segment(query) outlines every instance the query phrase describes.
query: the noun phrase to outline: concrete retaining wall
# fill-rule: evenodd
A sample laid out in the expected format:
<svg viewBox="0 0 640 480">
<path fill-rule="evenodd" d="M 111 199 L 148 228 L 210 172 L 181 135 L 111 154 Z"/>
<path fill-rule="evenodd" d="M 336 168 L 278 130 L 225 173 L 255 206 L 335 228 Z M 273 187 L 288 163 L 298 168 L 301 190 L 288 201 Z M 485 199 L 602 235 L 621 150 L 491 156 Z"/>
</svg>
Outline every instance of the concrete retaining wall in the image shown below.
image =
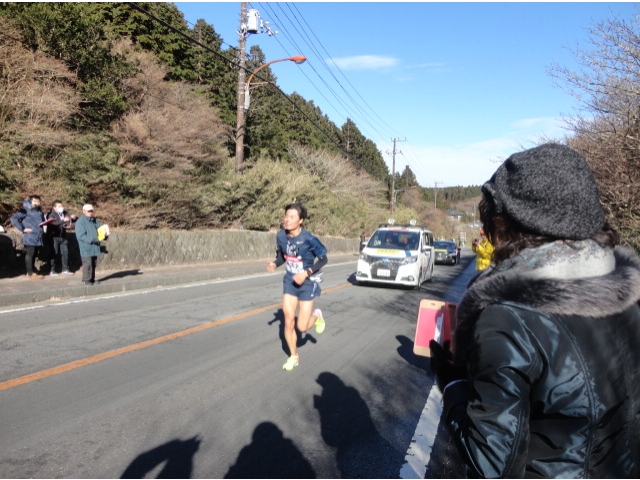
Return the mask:
<svg viewBox="0 0 640 480">
<path fill-rule="evenodd" d="M 163 231 L 113 232 L 107 241 L 102 242 L 104 253 L 100 256 L 99 263 L 101 269 L 105 270 L 200 263 L 213 263 L 225 261 L 267 259 L 275 257 L 275 233 L 243 230 L 233 231 Z M 1 235 L 0 246 L 4 245 L 1 252 L 3 268 L 11 270 L 16 268 L 24 270 L 24 262 L 16 259 L 22 251 L 21 235 L 17 230 Z M 358 238 L 350 239 L 331 237 L 319 237 L 330 253 L 341 254 L 355 253 L 359 251 Z M 79 257 L 76 238 L 73 232 L 69 232 L 70 253 L 72 266 L 79 267 Z M 44 249 L 36 264 L 37 268 L 48 257 L 48 252 Z"/>
</svg>

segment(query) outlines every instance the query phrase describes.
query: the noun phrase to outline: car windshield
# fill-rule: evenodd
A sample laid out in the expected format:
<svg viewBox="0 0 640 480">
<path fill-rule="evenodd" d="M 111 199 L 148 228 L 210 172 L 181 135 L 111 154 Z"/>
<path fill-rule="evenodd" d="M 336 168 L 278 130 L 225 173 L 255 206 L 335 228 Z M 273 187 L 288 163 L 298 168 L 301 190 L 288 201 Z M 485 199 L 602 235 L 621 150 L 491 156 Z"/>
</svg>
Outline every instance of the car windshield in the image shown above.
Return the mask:
<svg viewBox="0 0 640 480">
<path fill-rule="evenodd" d="M 444 250 L 453 249 L 455 248 L 455 244 L 453 242 L 443 241 L 435 241 L 434 244 L 435 249 Z"/>
<path fill-rule="evenodd" d="M 367 246 L 373 248 L 382 248 L 408 250 L 416 250 L 419 248 L 420 234 L 417 232 L 399 231 L 377 230 L 369 240 Z"/>
</svg>

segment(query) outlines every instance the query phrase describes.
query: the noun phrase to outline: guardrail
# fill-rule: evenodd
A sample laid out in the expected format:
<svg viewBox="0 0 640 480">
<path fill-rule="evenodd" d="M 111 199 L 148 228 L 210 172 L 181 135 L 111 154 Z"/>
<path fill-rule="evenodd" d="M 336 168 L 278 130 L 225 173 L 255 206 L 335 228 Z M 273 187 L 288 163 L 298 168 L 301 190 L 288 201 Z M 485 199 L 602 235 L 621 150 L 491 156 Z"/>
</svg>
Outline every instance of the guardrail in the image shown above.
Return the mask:
<svg viewBox="0 0 640 480">
<path fill-rule="evenodd" d="M 118 232 L 112 230 L 111 235 L 102 245 L 103 252 L 98 260 L 100 268 L 105 270 L 200 263 L 211 263 L 274 258 L 275 252 L 275 232 L 264 232 L 245 230 L 160 231 L 140 231 Z M 5 233 L 0 233 L 0 269 L 11 271 L 24 270 L 22 236 L 19 231 L 12 229 Z M 357 253 L 359 249 L 359 238 L 319 237 L 330 253 Z M 68 232 L 71 268 L 76 269 L 81 265 L 75 232 Z M 36 261 L 36 269 L 49 258 L 49 248 L 43 247 Z"/>
</svg>

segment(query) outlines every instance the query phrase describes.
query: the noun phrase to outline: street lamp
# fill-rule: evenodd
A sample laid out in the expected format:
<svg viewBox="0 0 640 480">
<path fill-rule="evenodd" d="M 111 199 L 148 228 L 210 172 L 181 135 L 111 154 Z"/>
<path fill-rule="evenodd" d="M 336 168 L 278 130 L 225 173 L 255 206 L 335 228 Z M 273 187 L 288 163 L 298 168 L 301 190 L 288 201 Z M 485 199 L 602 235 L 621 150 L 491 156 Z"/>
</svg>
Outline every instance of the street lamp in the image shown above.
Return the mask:
<svg viewBox="0 0 640 480">
<path fill-rule="evenodd" d="M 245 111 L 249 108 L 250 100 L 250 84 L 252 79 L 256 73 L 267 66 L 277 62 L 288 61 L 292 61 L 297 64 L 301 64 L 306 61 L 306 57 L 301 55 L 280 59 L 270 61 L 265 63 L 252 72 L 245 84 L 244 107 Z"/>
<path fill-rule="evenodd" d="M 277 62 L 288 61 L 292 61 L 299 65 L 306 61 L 306 57 L 299 55 L 287 58 L 279 59 L 264 63 L 251 73 L 246 82 L 243 82 L 244 70 L 244 63 L 240 69 L 238 91 L 237 116 L 236 143 L 236 172 L 241 172 L 242 166 L 244 158 L 245 112 L 249 107 L 250 83 L 255 74 L 266 66 Z"/>
<path fill-rule="evenodd" d="M 258 67 L 249 77 L 247 82 L 243 82 L 245 73 L 244 66 L 244 56 L 242 53 L 241 58 L 239 72 L 238 89 L 236 141 L 236 172 L 240 173 L 242 169 L 242 165 L 244 161 L 245 112 L 249 106 L 249 89 L 251 80 L 256 73 L 263 68 L 273 63 L 285 61 L 291 61 L 300 64 L 306 61 L 306 57 L 302 56 L 294 56 L 287 58 L 270 61 Z M 239 51 L 244 52 L 244 35 L 241 39 L 242 49 Z M 246 2 L 243 2 L 242 6 L 246 6 Z"/>
</svg>

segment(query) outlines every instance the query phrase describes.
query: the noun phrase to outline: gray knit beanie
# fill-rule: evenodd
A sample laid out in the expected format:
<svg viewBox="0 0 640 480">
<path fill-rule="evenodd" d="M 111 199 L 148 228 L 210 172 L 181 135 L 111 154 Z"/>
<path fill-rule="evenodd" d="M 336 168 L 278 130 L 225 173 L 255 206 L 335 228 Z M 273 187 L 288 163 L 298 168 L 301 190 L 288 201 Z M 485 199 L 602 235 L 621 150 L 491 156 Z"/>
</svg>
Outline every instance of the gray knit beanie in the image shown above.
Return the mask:
<svg viewBox="0 0 640 480">
<path fill-rule="evenodd" d="M 590 238 L 602 229 L 605 222 L 604 213 L 599 201 L 599 191 L 590 169 L 582 156 L 567 146 L 549 143 L 511 155 L 496 171 L 489 181 L 483 185 L 482 192 L 488 200 L 492 199 L 495 204 L 497 212 L 506 214 L 530 232 L 557 238 L 577 240 Z"/>
</svg>

